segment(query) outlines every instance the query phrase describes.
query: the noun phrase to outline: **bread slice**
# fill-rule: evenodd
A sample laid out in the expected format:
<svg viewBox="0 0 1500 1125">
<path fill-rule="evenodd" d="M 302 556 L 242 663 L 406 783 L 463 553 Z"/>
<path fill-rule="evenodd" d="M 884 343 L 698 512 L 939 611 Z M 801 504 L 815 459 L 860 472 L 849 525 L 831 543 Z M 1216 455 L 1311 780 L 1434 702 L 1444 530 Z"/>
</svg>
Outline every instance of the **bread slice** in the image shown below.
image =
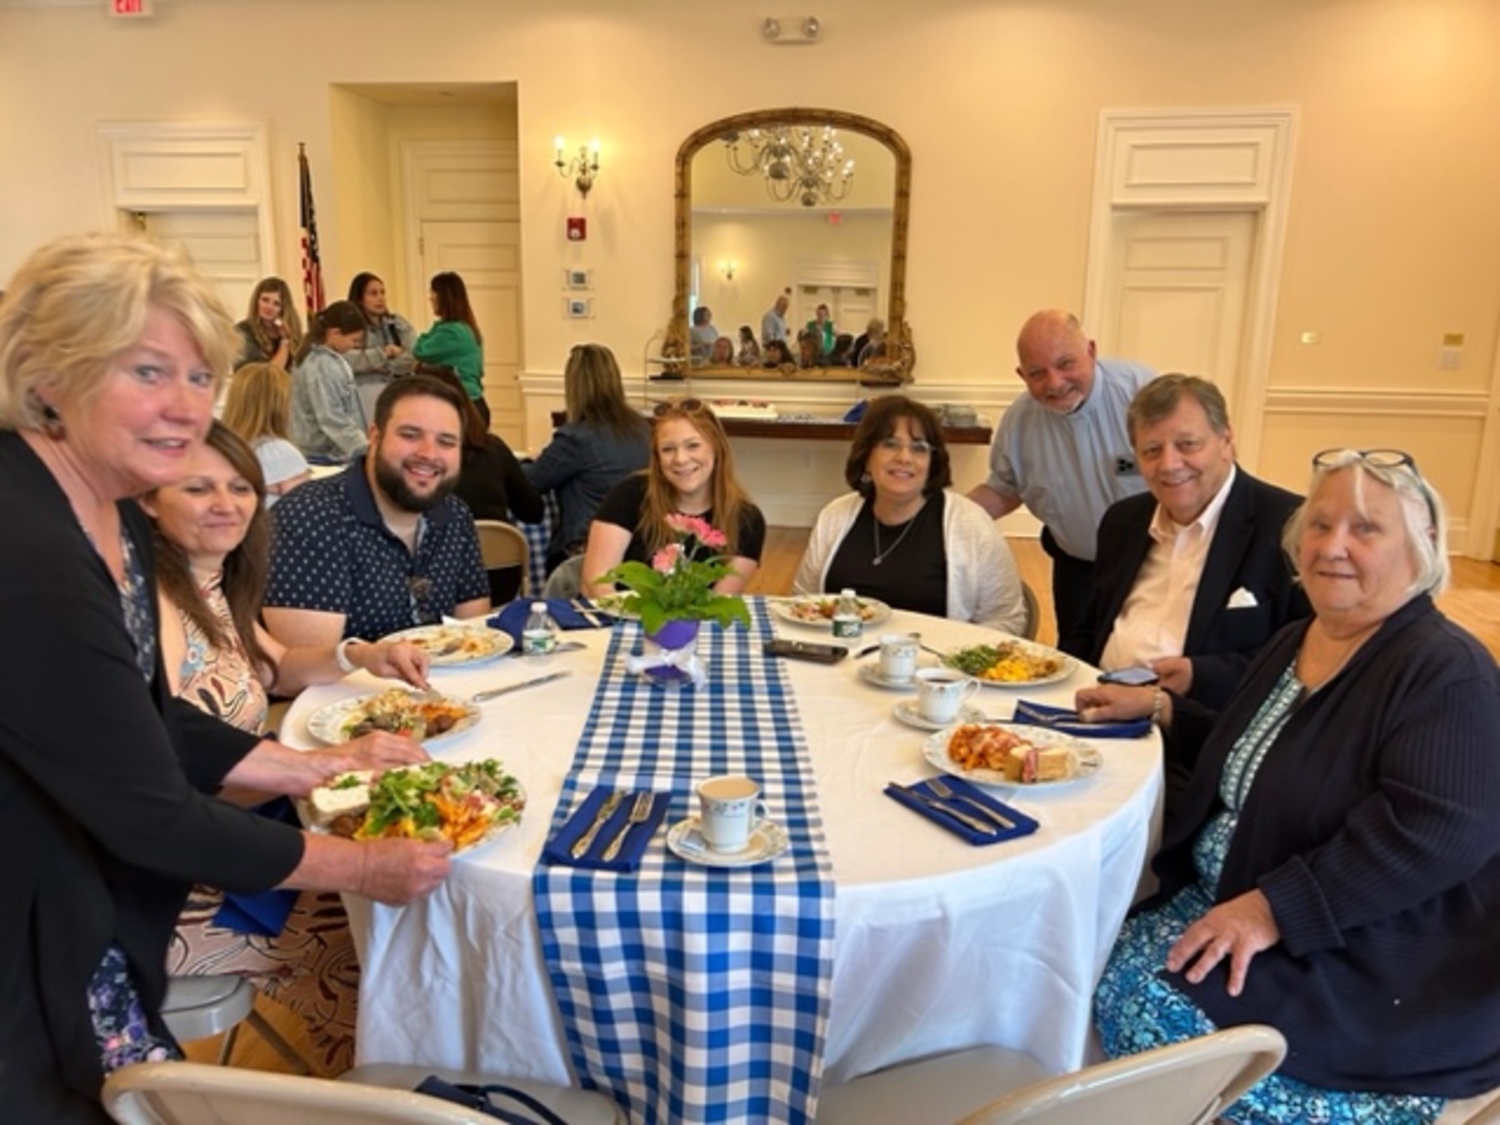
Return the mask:
<svg viewBox="0 0 1500 1125">
<path fill-rule="evenodd" d="M 326 785 L 316 788 L 309 794 L 308 803 L 315 825 L 326 826 L 340 816 L 362 813 L 370 805 L 370 786 L 374 776 L 374 771 L 355 771 L 337 776 Z"/>
</svg>

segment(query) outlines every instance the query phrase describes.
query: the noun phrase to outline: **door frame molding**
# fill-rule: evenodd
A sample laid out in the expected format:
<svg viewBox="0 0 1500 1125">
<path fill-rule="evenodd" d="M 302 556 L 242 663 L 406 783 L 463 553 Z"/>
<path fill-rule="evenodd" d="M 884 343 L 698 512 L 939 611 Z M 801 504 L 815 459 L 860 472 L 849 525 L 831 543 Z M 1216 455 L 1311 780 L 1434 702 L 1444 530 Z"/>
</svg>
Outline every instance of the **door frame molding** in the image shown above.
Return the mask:
<svg viewBox="0 0 1500 1125">
<path fill-rule="evenodd" d="M 1234 420 L 1238 456 L 1253 470 L 1259 454 L 1263 428 L 1261 417 L 1268 388 L 1277 299 L 1284 248 L 1297 117 L 1294 106 L 1189 110 L 1101 110 L 1095 165 L 1083 315 L 1086 324 L 1094 324 L 1104 307 L 1114 215 L 1120 210 L 1183 211 L 1253 211 L 1258 217 L 1244 320 L 1242 363 Z"/>
<path fill-rule="evenodd" d="M 405 139 L 399 142 L 399 156 L 402 185 L 402 245 L 406 260 L 407 283 L 414 304 L 424 307 L 429 279 L 425 274 L 420 238 L 422 220 L 433 217 L 419 214 L 416 188 L 419 166 L 444 159 L 486 157 L 501 161 L 507 156 L 518 158 L 517 145 L 501 140 L 435 140 Z M 493 211 L 500 199 L 480 201 L 475 214 L 464 217 L 477 219 L 497 217 L 491 213 L 479 213 L 487 208 Z"/>
</svg>

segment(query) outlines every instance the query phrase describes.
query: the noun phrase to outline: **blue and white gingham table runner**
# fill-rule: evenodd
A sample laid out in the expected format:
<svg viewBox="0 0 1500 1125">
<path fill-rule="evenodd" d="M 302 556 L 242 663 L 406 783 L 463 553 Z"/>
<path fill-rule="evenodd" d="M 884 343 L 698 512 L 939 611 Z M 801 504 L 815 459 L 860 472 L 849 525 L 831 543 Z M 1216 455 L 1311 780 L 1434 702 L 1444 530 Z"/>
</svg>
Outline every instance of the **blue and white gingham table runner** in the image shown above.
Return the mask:
<svg viewBox="0 0 1500 1125">
<path fill-rule="evenodd" d="M 831 986 L 834 888 L 806 745 L 785 669 L 761 647 L 773 635 L 763 603 L 751 602 L 752 629 L 704 627 L 698 642 L 710 672 L 703 689 L 659 687 L 625 671 L 625 660 L 643 647 L 641 629 L 633 622 L 617 626 L 577 753 L 553 817 L 553 834 L 596 786 L 671 792 L 667 827 L 695 811 L 694 784 L 713 774 L 742 773 L 758 779 L 771 817 L 788 831 L 790 850 L 767 864 L 741 869 L 712 869 L 687 863 L 669 852 L 658 834 L 637 871 L 628 875 L 540 864 L 532 877 L 544 952 L 575 1069 L 585 1087 L 606 1090 L 629 1107 L 633 1120 L 652 1122 L 809 1121 L 816 1103 Z"/>
<path fill-rule="evenodd" d="M 514 512 L 510 513 L 512 522 L 526 537 L 529 549 L 528 572 L 517 596 L 540 597 L 544 590 L 547 577 L 546 557 L 553 530 L 560 518 L 560 508 L 554 492 L 548 489 L 542 493 L 545 511 L 542 520 L 536 523 L 526 523 L 515 518 Z"/>
</svg>

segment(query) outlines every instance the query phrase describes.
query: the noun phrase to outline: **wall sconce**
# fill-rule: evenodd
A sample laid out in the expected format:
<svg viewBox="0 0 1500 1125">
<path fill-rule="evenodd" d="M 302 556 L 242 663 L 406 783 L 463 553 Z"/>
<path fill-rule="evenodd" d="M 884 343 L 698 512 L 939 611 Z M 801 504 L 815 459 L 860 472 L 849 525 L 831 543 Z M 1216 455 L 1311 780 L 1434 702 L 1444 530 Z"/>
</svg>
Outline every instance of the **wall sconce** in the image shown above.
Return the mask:
<svg viewBox="0 0 1500 1125">
<path fill-rule="evenodd" d="M 761 32 L 764 39 L 771 45 L 811 45 L 817 42 L 821 32 L 821 22 L 815 17 L 809 16 L 800 20 L 794 17 L 781 18 L 767 17 L 762 23 Z"/>
<path fill-rule="evenodd" d="M 574 177 L 574 183 L 581 196 L 586 198 L 592 188 L 600 167 L 599 160 L 600 143 L 597 138 L 590 141 L 588 145 L 580 145 L 577 156 L 569 160 L 565 158 L 566 142 L 564 137 L 560 135 L 555 138 L 556 155 L 554 164 L 562 178 Z"/>
<path fill-rule="evenodd" d="M 733 280 L 738 268 L 737 263 L 731 260 L 725 260 L 718 263 L 719 270 L 726 280 Z"/>
</svg>

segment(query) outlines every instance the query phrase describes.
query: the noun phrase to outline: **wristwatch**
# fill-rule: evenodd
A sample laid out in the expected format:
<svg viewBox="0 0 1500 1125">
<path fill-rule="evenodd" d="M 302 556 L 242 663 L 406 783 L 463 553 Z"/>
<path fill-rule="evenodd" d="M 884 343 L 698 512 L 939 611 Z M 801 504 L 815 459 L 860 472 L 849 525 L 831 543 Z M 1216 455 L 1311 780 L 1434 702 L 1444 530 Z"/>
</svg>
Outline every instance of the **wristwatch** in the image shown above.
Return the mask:
<svg viewBox="0 0 1500 1125">
<path fill-rule="evenodd" d="M 343 673 L 351 673 L 358 670 L 358 666 L 348 657 L 348 650 L 353 646 L 367 644 L 362 638 L 348 638 L 339 642 L 335 648 L 335 656 L 336 664 Z"/>
</svg>

